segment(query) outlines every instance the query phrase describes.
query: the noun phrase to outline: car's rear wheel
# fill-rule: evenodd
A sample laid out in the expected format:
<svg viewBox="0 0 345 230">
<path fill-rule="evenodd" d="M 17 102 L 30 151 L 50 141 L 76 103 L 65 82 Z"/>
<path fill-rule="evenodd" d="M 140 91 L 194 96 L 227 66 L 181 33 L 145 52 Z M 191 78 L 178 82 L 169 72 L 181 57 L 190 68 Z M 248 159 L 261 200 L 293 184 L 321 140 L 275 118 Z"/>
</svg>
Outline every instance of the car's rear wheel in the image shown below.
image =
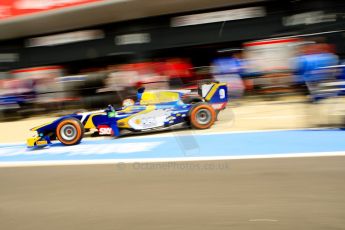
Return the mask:
<svg viewBox="0 0 345 230">
<path fill-rule="evenodd" d="M 61 121 L 58 125 L 56 129 L 56 135 L 58 139 L 62 144 L 67 145 L 74 145 L 78 144 L 82 140 L 84 133 L 84 128 L 80 121 L 77 119 L 73 118 L 69 118 Z"/>
<path fill-rule="evenodd" d="M 205 103 L 198 103 L 193 106 L 190 112 L 189 116 L 190 122 L 192 127 L 198 129 L 206 129 L 211 127 L 214 123 L 216 119 L 216 113 L 214 109 L 209 105 Z"/>
</svg>

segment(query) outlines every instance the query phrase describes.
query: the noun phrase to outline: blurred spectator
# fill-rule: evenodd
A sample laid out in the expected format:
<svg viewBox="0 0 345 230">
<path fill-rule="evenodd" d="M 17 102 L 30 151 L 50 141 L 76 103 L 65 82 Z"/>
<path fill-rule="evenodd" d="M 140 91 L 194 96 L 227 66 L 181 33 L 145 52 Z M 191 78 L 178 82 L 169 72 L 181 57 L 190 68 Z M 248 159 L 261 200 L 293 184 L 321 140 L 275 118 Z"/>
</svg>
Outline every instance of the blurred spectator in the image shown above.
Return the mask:
<svg viewBox="0 0 345 230">
<path fill-rule="evenodd" d="M 333 50 L 330 45 L 324 44 L 309 44 L 301 47 L 301 54 L 296 57 L 296 67 L 297 73 L 304 81 L 307 87 L 312 100 L 314 101 L 318 99 L 322 98 L 326 96 L 332 96 L 330 95 L 325 95 L 321 94 L 322 90 L 320 87 L 320 84 L 326 81 L 335 80 L 335 77 L 333 73 L 333 69 L 328 67 L 330 67 L 338 64 L 338 57 L 331 51 Z"/>
<path fill-rule="evenodd" d="M 177 59 L 171 59 L 166 62 L 164 74 L 165 75 L 169 77 L 169 87 L 172 88 L 183 88 L 186 84 L 192 80 L 193 75 L 192 70 L 193 66 L 192 65 L 188 60 L 181 59 L 175 58 Z"/>
<path fill-rule="evenodd" d="M 225 57 L 214 60 L 212 64 L 213 68 L 213 73 L 214 79 L 220 82 L 226 82 L 228 86 L 229 93 L 229 97 L 234 98 L 238 98 L 242 97 L 245 89 L 242 77 L 244 70 L 244 61 L 241 53 L 236 53 L 231 57 Z"/>
</svg>

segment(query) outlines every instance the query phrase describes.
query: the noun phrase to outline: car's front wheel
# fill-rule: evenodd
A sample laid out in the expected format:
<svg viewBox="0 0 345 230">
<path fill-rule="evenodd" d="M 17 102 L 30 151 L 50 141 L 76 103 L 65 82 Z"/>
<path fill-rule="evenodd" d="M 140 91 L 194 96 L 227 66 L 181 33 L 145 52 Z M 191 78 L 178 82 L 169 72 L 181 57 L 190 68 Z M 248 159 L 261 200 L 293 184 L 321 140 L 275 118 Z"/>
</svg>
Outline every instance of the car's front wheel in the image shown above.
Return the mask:
<svg viewBox="0 0 345 230">
<path fill-rule="evenodd" d="M 56 135 L 58 139 L 62 144 L 67 145 L 75 145 L 79 143 L 82 139 L 84 135 L 84 128 L 80 121 L 78 119 L 72 118 L 69 118 L 62 120 L 58 125 L 56 129 Z"/>
</svg>

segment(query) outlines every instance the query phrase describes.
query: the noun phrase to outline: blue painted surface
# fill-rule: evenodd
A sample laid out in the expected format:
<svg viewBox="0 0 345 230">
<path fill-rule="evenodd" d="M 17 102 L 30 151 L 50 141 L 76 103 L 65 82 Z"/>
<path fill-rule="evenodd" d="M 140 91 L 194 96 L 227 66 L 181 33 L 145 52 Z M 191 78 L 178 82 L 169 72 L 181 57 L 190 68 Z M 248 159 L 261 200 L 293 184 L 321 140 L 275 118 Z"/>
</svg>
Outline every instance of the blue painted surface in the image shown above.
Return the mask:
<svg viewBox="0 0 345 230">
<path fill-rule="evenodd" d="M 10 145 L 0 145 L 0 162 L 20 161 L 65 160 L 86 160 L 109 159 L 167 158 L 182 157 L 228 156 L 235 156 L 295 153 L 309 153 L 326 152 L 345 151 L 345 132 L 341 130 L 295 130 L 291 131 L 274 131 L 268 132 L 236 133 L 205 135 L 191 135 L 167 137 L 159 137 L 155 136 L 142 138 L 128 138 L 97 140 L 84 140 L 80 145 L 65 147 L 58 143 L 54 144 L 49 148 L 36 150 L 27 150 L 24 144 Z"/>
</svg>

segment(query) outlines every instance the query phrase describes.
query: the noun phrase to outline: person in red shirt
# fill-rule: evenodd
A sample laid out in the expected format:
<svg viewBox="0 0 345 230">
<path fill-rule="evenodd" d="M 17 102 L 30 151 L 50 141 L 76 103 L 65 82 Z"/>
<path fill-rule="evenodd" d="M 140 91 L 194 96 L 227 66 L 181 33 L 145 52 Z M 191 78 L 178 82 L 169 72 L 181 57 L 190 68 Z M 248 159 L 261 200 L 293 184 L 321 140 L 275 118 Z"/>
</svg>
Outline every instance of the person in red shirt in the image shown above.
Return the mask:
<svg viewBox="0 0 345 230">
<path fill-rule="evenodd" d="M 192 70 L 193 66 L 192 65 L 188 60 L 178 59 L 171 59 L 166 62 L 165 69 L 165 75 L 169 77 L 169 84 L 170 88 L 180 88 L 184 86 L 186 82 L 192 78 L 193 77 Z"/>
</svg>

